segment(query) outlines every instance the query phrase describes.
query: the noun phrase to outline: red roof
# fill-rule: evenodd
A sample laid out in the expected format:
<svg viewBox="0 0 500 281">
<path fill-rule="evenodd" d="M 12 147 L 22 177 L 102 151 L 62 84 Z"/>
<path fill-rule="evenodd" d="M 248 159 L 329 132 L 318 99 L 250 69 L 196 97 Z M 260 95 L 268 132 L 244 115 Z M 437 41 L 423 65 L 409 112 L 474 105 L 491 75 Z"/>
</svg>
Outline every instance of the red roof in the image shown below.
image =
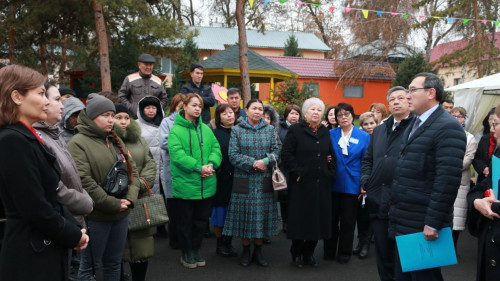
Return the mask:
<svg viewBox="0 0 500 281">
<path fill-rule="evenodd" d="M 344 61 L 328 59 L 304 58 L 300 57 L 278 56 L 267 56 L 265 57 L 296 73 L 301 78 L 340 78 L 343 73 L 337 73 L 342 71 L 341 67 L 350 61 Z M 376 79 L 391 80 L 395 75 L 394 71 L 390 65 L 391 64 L 380 62 L 360 62 L 365 70 L 363 75 L 365 79 Z M 377 73 L 368 73 L 373 69 Z"/>
<path fill-rule="evenodd" d="M 430 62 L 433 62 L 440 59 L 443 55 L 449 54 L 455 51 L 465 48 L 470 40 L 471 39 L 460 39 L 462 40 L 458 40 L 446 43 L 440 44 L 435 47 L 431 50 L 430 57 Z M 500 32 L 496 32 L 495 35 L 495 46 L 500 49 Z M 488 37 L 490 41 L 491 39 L 491 34 L 488 34 Z"/>
</svg>

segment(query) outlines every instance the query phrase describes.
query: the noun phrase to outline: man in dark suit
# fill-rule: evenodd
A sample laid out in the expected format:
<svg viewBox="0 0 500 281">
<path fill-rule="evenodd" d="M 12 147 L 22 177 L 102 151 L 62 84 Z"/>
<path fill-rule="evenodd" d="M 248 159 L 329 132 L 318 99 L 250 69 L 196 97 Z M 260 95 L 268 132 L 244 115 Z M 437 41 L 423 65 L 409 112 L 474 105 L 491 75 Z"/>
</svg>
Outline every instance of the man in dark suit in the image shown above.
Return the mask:
<svg viewBox="0 0 500 281">
<path fill-rule="evenodd" d="M 392 185 L 389 215 L 389 236 L 394 237 L 413 233 L 422 232 L 426 240 L 434 240 L 439 239 L 438 231 L 443 228 L 451 226 L 453 215 L 453 206 L 461 179 L 461 174 L 466 145 L 466 135 L 459 123 L 438 104 L 443 98 L 443 84 L 437 76 L 431 73 L 420 73 L 415 76 L 409 87 L 408 95 L 410 111 L 417 116 L 405 131 L 399 159 L 396 168 Z M 400 258 L 396 250 L 395 267 L 395 280 L 443 280 L 440 267 L 402 273 Z"/>
<path fill-rule="evenodd" d="M 388 222 L 389 196 L 395 168 L 400 154 L 400 150 L 405 130 L 413 120 L 413 116 L 410 112 L 406 89 L 400 86 L 396 86 L 388 90 L 387 98 L 389 109 L 392 115 L 388 118 L 380 125 L 376 127 L 371 137 L 371 141 L 362 164 L 361 186 L 366 190 L 366 205 L 374 232 L 377 264 L 380 280 L 385 281 L 390 281 L 394 280 L 394 266 L 395 244 L 394 239 L 388 237 Z"/>
<path fill-rule="evenodd" d="M 184 94 L 195 93 L 201 96 L 203 103 L 203 107 L 201 115 L 203 123 L 208 124 L 211 118 L 210 107 L 214 106 L 216 101 L 211 87 L 203 82 L 204 69 L 202 65 L 198 64 L 192 64 L 190 67 L 190 71 L 191 81 L 188 83 L 181 86 L 180 93 Z"/>
</svg>

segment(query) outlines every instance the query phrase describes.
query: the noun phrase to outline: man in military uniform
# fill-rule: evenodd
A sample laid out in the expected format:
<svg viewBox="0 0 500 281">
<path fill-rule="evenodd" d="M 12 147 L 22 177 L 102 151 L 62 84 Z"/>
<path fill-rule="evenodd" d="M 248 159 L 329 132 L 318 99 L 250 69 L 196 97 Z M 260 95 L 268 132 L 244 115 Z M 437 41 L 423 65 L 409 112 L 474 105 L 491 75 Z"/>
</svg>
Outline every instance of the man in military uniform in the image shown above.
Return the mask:
<svg viewBox="0 0 500 281">
<path fill-rule="evenodd" d="M 160 78 L 152 74 L 155 61 L 154 57 L 148 54 L 141 54 L 138 59 L 138 64 L 139 72 L 128 75 L 125 79 L 119 91 L 120 102 L 124 104 L 128 108 L 134 119 L 137 119 L 138 102 L 145 96 L 154 96 L 160 99 L 162 106 L 165 108 L 167 101 L 167 94 Z"/>
<path fill-rule="evenodd" d="M 191 81 L 187 84 L 182 85 L 180 92 L 181 94 L 195 93 L 201 96 L 204 106 L 201 115 L 203 123 L 208 124 L 211 118 L 210 115 L 210 107 L 213 107 L 215 103 L 215 98 L 211 87 L 202 82 L 204 70 L 200 64 L 191 64 L 190 71 Z"/>
</svg>

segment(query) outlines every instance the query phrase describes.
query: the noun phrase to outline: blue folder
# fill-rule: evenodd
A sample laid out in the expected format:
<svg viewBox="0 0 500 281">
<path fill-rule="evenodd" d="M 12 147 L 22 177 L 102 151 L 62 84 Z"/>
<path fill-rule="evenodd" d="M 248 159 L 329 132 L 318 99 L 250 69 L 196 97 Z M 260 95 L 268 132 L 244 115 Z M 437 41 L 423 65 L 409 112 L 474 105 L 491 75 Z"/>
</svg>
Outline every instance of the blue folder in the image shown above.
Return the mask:
<svg viewBox="0 0 500 281">
<path fill-rule="evenodd" d="M 496 198 L 498 198 L 498 191 L 500 176 L 500 158 L 494 155 L 492 155 L 492 186 L 493 184 L 492 188 L 494 192 Z"/>
<path fill-rule="evenodd" d="M 451 229 L 448 227 L 438 231 L 438 239 L 431 241 L 426 241 L 423 232 L 415 233 L 407 235 L 397 236 L 396 239 L 397 247 L 403 272 L 413 271 L 437 267 L 457 264 L 457 260 L 451 232 Z"/>
</svg>

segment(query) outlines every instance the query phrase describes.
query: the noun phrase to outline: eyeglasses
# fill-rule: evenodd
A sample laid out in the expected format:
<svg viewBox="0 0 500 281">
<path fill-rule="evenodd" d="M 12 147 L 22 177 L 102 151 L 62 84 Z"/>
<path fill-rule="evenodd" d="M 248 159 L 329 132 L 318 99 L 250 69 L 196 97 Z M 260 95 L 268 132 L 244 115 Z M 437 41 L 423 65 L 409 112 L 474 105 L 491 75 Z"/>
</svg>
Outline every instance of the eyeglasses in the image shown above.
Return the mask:
<svg viewBox="0 0 500 281">
<path fill-rule="evenodd" d="M 460 115 L 451 115 L 457 119 L 461 119 L 466 118 L 464 116 Z"/>
<path fill-rule="evenodd" d="M 344 113 L 342 114 L 343 113 L 337 114 L 338 119 L 339 118 L 348 117 L 352 114 L 349 112 Z"/>
<path fill-rule="evenodd" d="M 430 87 L 424 87 L 420 88 L 412 88 L 408 89 L 408 93 L 412 95 L 413 94 L 418 90 L 425 89 L 430 89 Z"/>
<path fill-rule="evenodd" d="M 500 122 L 492 122 L 492 123 L 493 128 L 497 127 L 496 126 L 500 124 Z"/>
</svg>

